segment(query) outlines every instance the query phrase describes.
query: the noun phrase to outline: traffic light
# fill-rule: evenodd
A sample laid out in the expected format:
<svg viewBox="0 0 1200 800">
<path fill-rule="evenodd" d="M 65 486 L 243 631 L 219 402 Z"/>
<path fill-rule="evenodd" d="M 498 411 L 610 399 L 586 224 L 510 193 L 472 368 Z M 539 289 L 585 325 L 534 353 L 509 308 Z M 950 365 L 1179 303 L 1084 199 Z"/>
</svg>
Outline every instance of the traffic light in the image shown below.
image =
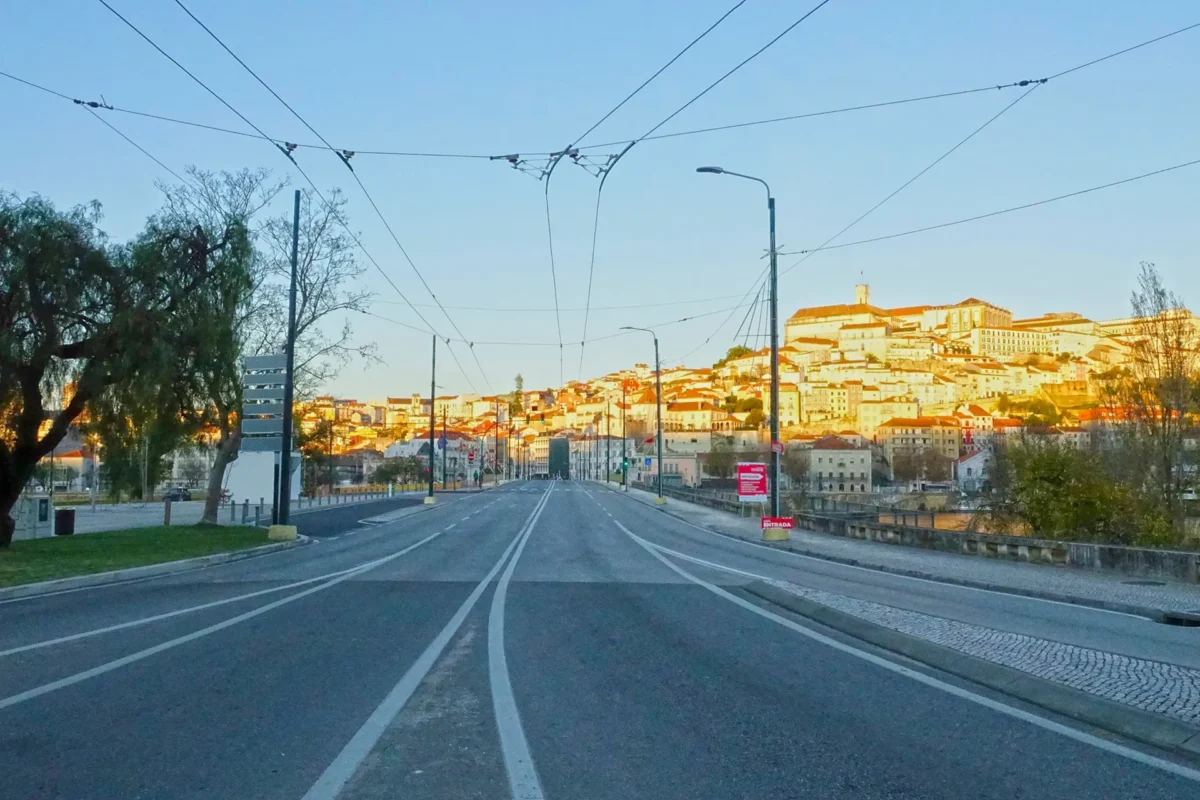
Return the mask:
<svg viewBox="0 0 1200 800">
<path fill-rule="evenodd" d="M 629 465 L 629 461 L 628 457 L 624 457 L 626 458 L 623 458 L 622 468 L 627 470 Z"/>
</svg>

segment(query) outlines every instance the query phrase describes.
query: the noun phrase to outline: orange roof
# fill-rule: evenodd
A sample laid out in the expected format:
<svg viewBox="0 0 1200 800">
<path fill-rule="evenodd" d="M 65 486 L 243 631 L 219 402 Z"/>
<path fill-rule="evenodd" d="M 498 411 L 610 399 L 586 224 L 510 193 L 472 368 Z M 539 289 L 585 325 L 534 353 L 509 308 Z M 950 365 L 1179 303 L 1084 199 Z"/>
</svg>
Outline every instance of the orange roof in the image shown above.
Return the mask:
<svg viewBox="0 0 1200 800">
<path fill-rule="evenodd" d="M 873 323 L 850 324 L 841 326 L 841 330 L 854 329 L 861 329 L 885 327 L 887 326 L 887 322 L 871 322 Z"/>
<path fill-rule="evenodd" d="M 795 337 L 789 341 L 795 343 L 799 343 L 834 346 L 837 343 L 833 340 L 816 337 Z"/>
<path fill-rule="evenodd" d="M 921 313 L 933 307 L 926 305 L 920 305 L 916 306 L 904 307 L 890 309 L 887 313 L 894 316 L 904 316 L 919 313 Z"/>
<path fill-rule="evenodd" d="M 866 304 L 835 304 L 831 305 L 806 308 L 797 310 L 789 319 L 791 320 L 852 314 L 864 314 L 868 313 L 883 316 L 886 312 L 877 307 Z"/>
<path fill-rule="evenodd" d="M 687 402 L 672 402 L 668 404 L 668 410 L 675 411 L 720 411 L 720 408 L 711 402 L 697 402 L 689 401 Z"/>
<path fill-rule="evenodd" d="M 941 417 L 919 417 L 917 418 L 895 418 L 882 423 L 880 427 L 908 427 L 921 428 L 945 426 L 948 427 L 957 427 L 951 418 Z"/>
</svg>

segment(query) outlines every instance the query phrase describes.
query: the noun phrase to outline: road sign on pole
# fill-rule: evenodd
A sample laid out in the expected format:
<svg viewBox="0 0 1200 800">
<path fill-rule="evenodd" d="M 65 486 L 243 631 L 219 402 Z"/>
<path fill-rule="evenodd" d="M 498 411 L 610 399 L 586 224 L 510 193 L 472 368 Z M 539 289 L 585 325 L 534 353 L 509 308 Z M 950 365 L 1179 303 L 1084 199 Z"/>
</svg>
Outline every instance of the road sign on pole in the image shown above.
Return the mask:
<svg viewBox="0 0 1200 800">
<path fill-rule="evenodd" d="M 468 461 L 469 463 L 473 463 L 475 459 L 475 455 L 476 455 L 474 450 L 470 450 L 468 454 Z"/>
<path fill-rule="evenodd" d="M 772 452 L 778 454 L 782 454 L 784 451 L 784 447 L 781 441 L 776 440 L 772 442 L 771 447 Z"/>
</svg>

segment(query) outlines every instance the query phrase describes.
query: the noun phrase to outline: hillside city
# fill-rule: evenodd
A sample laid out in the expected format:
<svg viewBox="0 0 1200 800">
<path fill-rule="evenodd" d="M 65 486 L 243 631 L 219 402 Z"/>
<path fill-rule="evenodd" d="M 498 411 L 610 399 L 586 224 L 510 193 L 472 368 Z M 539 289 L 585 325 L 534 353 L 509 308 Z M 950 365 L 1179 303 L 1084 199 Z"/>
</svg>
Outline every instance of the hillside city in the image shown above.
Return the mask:
<svg viewBox="0 0 1200 800">
<path fill-rule="evenodd" d="M 870 491 L 895 484 L 955 484 L 966 491 L 980 490 L 986 479 L 992 438 L 1033 433 L 1081 448 L 1112 415 L 1097 381 L 1125 364 L 1141 321 L 1134 317 L 1096 321 L 1071 311 L 1015 318 L 1012 311 L 973 297 L 951 304 L 887 308 L 872 304 L 869 285 L 854 286 L 854 302 L 799 309 L 787 319 L 780 353 L 780 423 L 783 441 L 792 449 L 850 446 L 871 451 L 873 468 L 843 477 L 812 466 L 807 477 L 814 490 Z M 498 395 L 439 395 L 433 399 L 434 437 L 449 442 L 434 464 L 439 476 L 444 454 L 452 478 L 474 477 L 478 470 L 546 476 L 550 437 L 569 438 L 575 460 L 588 453 L 599 454 L 591 475 L 619 472 L 627 455 L 632 481 L 656 475 L 656 399 L 654 366 L 641 363 L 591 379 Z M 663 475 L 668 485 L 697 486 L 707 477 L 729 478 L 727 462 L 709 466 L 710 453 L 728 446 L 751 460 L 769 445 L 763 408 L 769 392 L 769 349 L 736 348 L 712 366 L 678 366 L 662 368 Z M 413 457 L 428 465 L 430 406 L 429 396 L 415 393 L 372 400 L 319 396 L 301 406 L 302 427 L 333 455 L 336 474 L 343 480 L 367 481 L 388 458 Z"/>
</svg>

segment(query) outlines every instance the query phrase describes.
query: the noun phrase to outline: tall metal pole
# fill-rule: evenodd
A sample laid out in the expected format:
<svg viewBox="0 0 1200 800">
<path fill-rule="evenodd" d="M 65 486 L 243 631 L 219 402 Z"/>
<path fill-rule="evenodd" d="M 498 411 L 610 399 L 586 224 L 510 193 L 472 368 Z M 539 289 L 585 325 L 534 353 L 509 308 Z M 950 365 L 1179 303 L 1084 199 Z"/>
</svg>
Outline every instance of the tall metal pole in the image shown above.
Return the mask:
<svg viewBox="0 0 1200 800">
<path fill-rule="evenodd" d="M 611 451 L 610 409 L 610 401 L 606 395 L 605 429 L 606 441 L 606 453 L 604 473 L 605 483 L 610 483 Z"/>
<path fill-rule="evenodd" d="M 696 168 L 698 173 L 728 175 L 754 181 L 763 185 L 766 190 L 768 200 L 770 247 L 769 287 L 771 374 L 770 405 L 770 430 L 771 444 L 769 474 L 771 516 L 779 516 L 779 486 L 780 454 L 775 450 L 779 437 L 779 388 L 777 258 L 775 236 L 775 202 L 768 183 L 760 178 L 727 170 L 718 166 L 704 166 Z"/>
<path fill-rule="evenodd" d="M 659 503 L 663 502 L 663 438 L 662 417 L 661 366 L 659 355 L 659 345 L 656 333 L 654 339 L 656 374 L 656 410 L 657 432 L 657 447 L 658 499 Z"/>
<path fill-rule="evenodd" d="M 628 470 L 627 457 L 626 405 L 627 407 L 626 394 L 626 381 L 622 378 L 622 403 L 621 410 L 622 428 L 622 441 L 621 445 L 622 465 L 622 478 L 621 483 L 623 490 L 627 491 L 627 474 Z"/>
<path fill-rule="evenodd" d="M 428 502 L 433 502 L 434 492 L 434 465 L 435 443 L 434 439 L 435 419 L 436 373 L 436 334 L 432 339 L 431 382 L 429 431 L 429 471 Z"/>
<path fill-rule="evenodd" d="M 447 458 L 448 446 L 442 448 L 442 455 L 443 453 L 442 464 L 443 468 L 442 473 L 442 481 L 443 491 L 447 491 Z M 443 413 L 443 428 L 442 435 L 444 440 L 446 433 L 446 410 L 444 406 Z"/>
<path fill-rule="evenodd" d="M 780 440 L 779 413 L 779 377 L 778 322 L 777 263 L 775 221 L 775 200 L 768 191 L 770 266 L 770 339 L 771 361 L 770 415 L 771 457 L 770 496 L 771 516 L 780 517 L 780 454 L 777 450 L 777 444 Z"/>
<path fill-rule="evenodd" d="M 279 454 L 278 509 L 277 520 L 280 525 L 288 524 L 290 506 L 291 458 L 292 450 L 294 386 L 294 357 L 296 330 L 296 306 L 299 220 L 301 197 L 300 189 L 294 191 L 294 211 L 290 271 L 288 326 L 285 354 L 286 358 L 281 445 Z"/>
</svg>

